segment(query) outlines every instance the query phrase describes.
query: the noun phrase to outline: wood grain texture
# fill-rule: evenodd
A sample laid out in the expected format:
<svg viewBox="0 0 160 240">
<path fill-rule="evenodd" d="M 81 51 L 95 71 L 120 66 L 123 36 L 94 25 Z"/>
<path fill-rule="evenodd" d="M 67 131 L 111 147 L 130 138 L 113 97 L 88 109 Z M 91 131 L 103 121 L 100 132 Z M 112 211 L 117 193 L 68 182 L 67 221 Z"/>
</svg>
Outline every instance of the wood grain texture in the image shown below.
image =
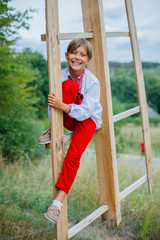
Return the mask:
<svg viewBox="0 0 160 240">
<path fill-rule="evenodd" d="M 58 35 L 59 24 L 58 21 L 58 0 L 46 0 L 46 33 L 47 55 L 48 65 L 49 87 L 49 93 L 53 92 L 57 95 L 62 99 L 61 69 L 60 48 L 60 45 L 57 37 Z M 64 145 L 63 134 L 64 136 L 63 129 L 63 116 L 62 111 L 58 110 L 51 107 L 50 111 L 51 119 L 51 156 L 52 164 L 53 186 L 53 197 L 55 197 L 57 191 L 55 185 L 58 179 L 61 172 L 64 158 Z M 63 208 L 62 209 L 60 218 L 55 226 L 56 234 L 56 240 L 61 240 L 68 239 L 68 231 L 67 208 L 67 199 L 65 199 Z"/>
<path fill-rule="evenodd" d="M 110 81 L 108 61 L 107 57 L 106 42 L 106 36 L 104 24 L 103 11 L 102 0 L 81 0 L 83 17 L 84 31 L 89 31 L 93 32 L 93 39 L 89 39 L 92 45 L 93 51 L 93 58 L 88 65 L 88 69 L 100 80 L 101 94 L 100 101 L 102 105 L 103 109 L 102 117 L 103 123 L 102 128 L 95 132 L 95 140 L 96 154 L 98 175 L 100 198 L 100 205 L 108 204 L 109 209 L 104 215 L 104 217 L 113 218 L 118 218 L 120 214 L 120 206 L 119 193 L 118 176 L 116 156 L 115 141 L 113 121 L 113 117 L 111 96 Z M 120 217 L 116 223 L 115 221 L 116 226 L 120 221 Z"/>
<path fill-rule="evenodd" d="M 140 108 L 138 105 L 137 107 L 130 109 L 121 113 L 117 114 L 113 116 L 113 122 L 116 122 L 125 118 L 133 115 L 139 112 L 140 112 Z"/>
<path fill-rule="evenodd" d="M 149 194 L 150 193 L 152 192 L 153 182 L 154 177 L 153 177 L 152 156 L 151 142 L 150 133 L 149 122 L 148 113 L 148 109 L 145 90 L 143 73 L 141 61 L 140 56 L 138 41 L 135 22 L 132 3 L 132 0 L 125 0 L 125 3 L 127 15 L 130 37 L 132 49 L 134 67 L 136 80 L 138 96 L 140 108 L 141 117 L 142 125 L 142 130 L 144 143 L 145 151 L 145 157 L 147 176 Z"/>
<path fill-rule="evenodd" d="M 58 39 L 61 40 L 69 40 L 75 38 L 93 38 L 93 32 L 78 32 L 80 33 L 76 32 L 78 33 L 59 33 Z M 129 32 L 106 32 L 106 36 L 107 38 L 124 37 L 129 37 Z M 42 34 L 41 37 L 41 41 L 46 41 L 46 34 Z"/>
</svg>

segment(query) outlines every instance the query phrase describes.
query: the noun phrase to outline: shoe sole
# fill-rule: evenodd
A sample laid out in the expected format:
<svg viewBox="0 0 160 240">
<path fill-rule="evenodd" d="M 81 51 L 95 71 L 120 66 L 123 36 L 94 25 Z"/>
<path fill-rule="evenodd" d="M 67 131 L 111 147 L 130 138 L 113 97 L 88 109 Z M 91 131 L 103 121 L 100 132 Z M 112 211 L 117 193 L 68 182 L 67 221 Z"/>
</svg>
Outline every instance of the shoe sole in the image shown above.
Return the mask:
<svg viewBox="0 0 160 240">
<path fill-rule="evenodd" d="M 36 142 L 39 144 L 48 144 L 52 142 L 50 141 L 46 141 L 48 142 Z"/>
<path fill-rule="evenodd" d="M 51 222 L 55 224 L 57 223 L 57 222 L 49 218 L 45 212 L 44 216 Z"/>
</svg>

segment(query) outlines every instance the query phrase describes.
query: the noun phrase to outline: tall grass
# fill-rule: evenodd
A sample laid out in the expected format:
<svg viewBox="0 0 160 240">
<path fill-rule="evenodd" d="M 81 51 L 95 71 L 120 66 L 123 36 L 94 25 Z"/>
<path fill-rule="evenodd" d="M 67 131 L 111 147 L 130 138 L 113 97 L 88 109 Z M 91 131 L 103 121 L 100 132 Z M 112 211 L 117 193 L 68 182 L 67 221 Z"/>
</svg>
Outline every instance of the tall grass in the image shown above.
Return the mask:
<svg viewBox="0 0 160 240">
<path fill-rule="evenodd" d="M 6 166 L 1 158 L 0 165 L 1 168 L 0 173 L 1 182 L 0 197 L 0 216 L 0 235 L 3 237 L 8 237 L 20 235 L 27 233 L 33 232 L 38 229 L 42 229 L 54 226 L 45 219 L 43 215 L 53 198 L 52 193 L 52 179 L 50 155 L 45 155 L 42 159 L 38 159 L 32 162 L 28 160 L 24 163 L 20 161 Z M 120 236 L 124 240 L 128 235 L 130 239 L 151 240 L 159 240 L 160 234 L 160 197 L 159 184 L 160 180 L 159 169 L 159 164 L 155 171 L 155 181 L 152 195 L 148 195 L 147 183 L 141 186 L 141 187 L 124 199 L 121 204 L 122 216 L 121 224 L 115 229 L 106 229 L 104 226 L 80 238 L 81 239 L 111 239 L 116 235 Z M 77 177 L 68 196 L 68 205 L 69 227 L 82 219 L 89 214 L 87 211 L 99 207 L 99 197 L 95 153 L 92 142 L 83 155 Z M 140 162 L 144 160 L 139 158 L 135 159 L 125 160 L 124 155 L 120 155 L 118 161 L 118 166 L 120 189 L 121 191 L 145 173 L 143 168 L 136 163 Z M 54 229 L 50 229 L 50 230 L 28 236 L 20 239 L 54 239 Z M 96 222 L 86 229 L 89 229 L 100 223 L 100 217 Z M 133 164 L 134 160 L 138 162 Z M 85 211 L 87 213 L 82 215 Z M 88 230 L 84 230 L 83 233 Z"/>
</svg>

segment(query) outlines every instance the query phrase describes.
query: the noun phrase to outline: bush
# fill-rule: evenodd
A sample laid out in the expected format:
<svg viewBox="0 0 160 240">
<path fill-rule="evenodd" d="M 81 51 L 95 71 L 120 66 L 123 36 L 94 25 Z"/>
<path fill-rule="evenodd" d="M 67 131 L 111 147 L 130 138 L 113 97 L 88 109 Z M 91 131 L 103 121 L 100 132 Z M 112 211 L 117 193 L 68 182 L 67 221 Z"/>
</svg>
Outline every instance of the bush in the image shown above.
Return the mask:
<svg viewBox="0 0 160 240">
<path fill-rule="evenodd" d="M 29 155 L 39 152 L 40 148 L 37 148 L 36 139 L 40 132 L 40 124 L 36 125 L 34 120 L 36 117 L 36 109 L 34 106 L 39 100 L 35 94 L 36 85 L 31 87 L 29 83 L 33 81 L 35 77 L 34 73 L 19 55 L 16 55 L 13 50 L 10 50 L 7 46 L 3 46 L 0 51 L 4 54 L 3 57 L 3 61 L 0 67 L 0 80 L 1 84 L 0 93 L 0 136 L 1 148 L 3 157 L 11 161 L 16 160 L 20 158 L 24 158 Z"/>
</svg>

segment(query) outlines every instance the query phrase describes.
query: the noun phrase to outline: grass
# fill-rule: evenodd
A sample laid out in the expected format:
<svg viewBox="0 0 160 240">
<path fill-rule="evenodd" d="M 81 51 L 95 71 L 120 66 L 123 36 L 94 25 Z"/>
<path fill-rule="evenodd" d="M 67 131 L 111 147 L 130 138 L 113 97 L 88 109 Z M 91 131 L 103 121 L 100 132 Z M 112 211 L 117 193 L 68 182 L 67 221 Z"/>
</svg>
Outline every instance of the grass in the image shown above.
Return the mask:
<svg viewBox="0 0 160 240">
<path fill-rule="evenodd" d="M 33 232 L 38 229 L 42 229 L 54 226 L 44 218 L 43 214 L 52 201 L 52 177 L 50 155 L 45 155 L 42 159 L 24 162 L 20 161 L 13 164 L 6 165 L 2 159 L 0 162 L 1 167 L 0 174 L 1 181 L 0 198 L 0 213 L 1 211 L 0 223 L 1 227 L 0 232 L 2 239 L 13 236 L 21 235 L 27 233 Z M 79 239 L 112 239 L 115 235 L 122 239 L 127 239 L 158 240 L 160 235 L 160 216 L 159 205 L 160 194 L 159 187 L 160 177 L 158 172 L 160 168 L 156 168 L 155 181 L 152 195 L 148 195 L 147 188 L 147 184 L 142 185 L 141 187 L 124 199 L 121 204 L 122 216 L 121 224 L 115 229 L 106 229 L 104 225 Z M 76 179 L 68 197 L 68 214 L 70 226 L 79 221 L 89 214 L 89 212 L 82 216 L 78 216 L 91 209 L 99 208 L 99 199 L 97 175 L 95 155 L 92 142 L 82 157 L 80 168 Z M 120 190 L 121 191 L 130 184 L 143 175 L 144 171 L 136 162 L 144 160 L 139 158 L 135 159 L 135 165 L 130 161 L 124 160 L 124 156 L 120 154 L 118 161 L 118 167 Z M 28 236 L 20 239 L 54 239 L 54 228 L 50 230 Z M 101 222 L 100 218 L 80 233 L 84 233 Z M 157 144 L 156 140 L 159 129 L 154 130 L 153 141 Z M 130 136 L 131 127 L 125 132 Z M 139 131 L 136 126 L 134 133 Z M 156 157 L 159 152 L 156 149 Z"/>
<path fill-rule="evenodd" d="M 122 146 L 122 150 L 120 149 L 122 151 L 126 153 L 130 153 L 136 155 L 140 155 L 140 145 L 143 140 L 142 134 L 142 130 L 141 126 L 136 126 L 132 123 L 128 124 L 125 124 L 117 129 L 119 129 L 119 131 L 116 137 L 119 146 Z M 153 126 L 150 129 L 151 140 L 152 150 L 154 157 L 158 157 L 160 153 L 160 143 L 159 139 L 160 133 L 160 124 Z"/>
</svg>

